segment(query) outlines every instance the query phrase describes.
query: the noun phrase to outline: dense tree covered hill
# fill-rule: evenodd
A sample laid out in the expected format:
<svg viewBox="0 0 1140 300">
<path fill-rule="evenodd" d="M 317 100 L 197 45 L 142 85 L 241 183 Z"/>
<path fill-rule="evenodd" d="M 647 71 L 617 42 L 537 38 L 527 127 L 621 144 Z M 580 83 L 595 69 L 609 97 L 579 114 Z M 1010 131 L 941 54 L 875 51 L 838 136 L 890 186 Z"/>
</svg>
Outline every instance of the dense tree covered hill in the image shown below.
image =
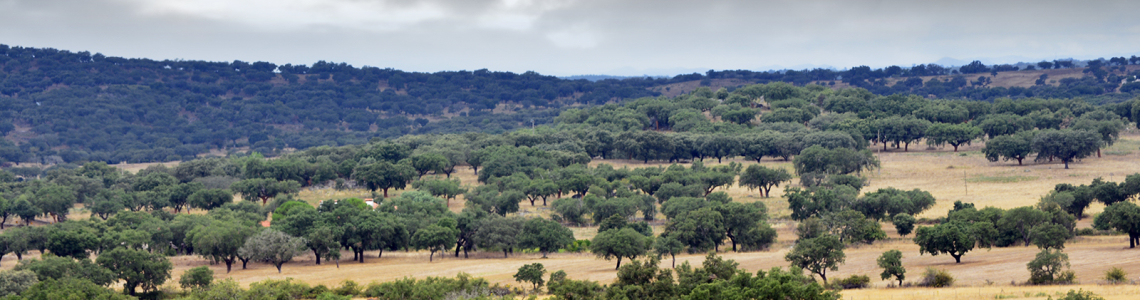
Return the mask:
<svg viewBox="0 0 1140 300">
<path fill-rule="evenodd" d="M 689 86 L 727 86 L 729 92 L 746 84 L 784 82 L 799 86 L 810 83 L 861 88 L 873 95 L 914 94 L 930 97 L 993 101 L 997 98 L 1052 98 L 1097 97 L 1097 102 L 1121 102 L 1140 90 L 1140 83 L 1134 83 L 1136 58 L 1083 62 L 1088 77 L 1063 79 L 1058 83 L 1022 88 L 988 87 L 987 72 L 1016 71 L 1018 67 L 1006 65 L 988 66 L 978 63 L 956 68 L 929 65 L 875 69 L 860 67 L 844 70 L 760 71 L 732 70 L 680 75 L 669 78 L 636 77 L 604 80 L 565 79 L 528 72 L 520 74 L 485 70 L 420 73 L 320 61 L 311 65 L 277 65 L 266 62 L 220 62 L 131 59 L 47 48 L 0 47 L 0 132 L 0 162 L 71 162 L 75 161 L 140 162 L 183 160 L 208 151 L 247 147 L 271 156 L 285 148 L 303 149 L 323 145 L 362 144 L 375 137 L 392 138 L 408 134 L 481 132 L 500 133 L 518 128 L 552 123 L 566 106 L 591 106 L 657 96 L 680 83 Z M 1073 68 L 1076 64 L 1061 62 L 1039 63 L 1042 68 Z M 729 114 L 747 123 L 749 114 Z M 653 128 L 661 129 L 660 119 Z"/>
</svg>

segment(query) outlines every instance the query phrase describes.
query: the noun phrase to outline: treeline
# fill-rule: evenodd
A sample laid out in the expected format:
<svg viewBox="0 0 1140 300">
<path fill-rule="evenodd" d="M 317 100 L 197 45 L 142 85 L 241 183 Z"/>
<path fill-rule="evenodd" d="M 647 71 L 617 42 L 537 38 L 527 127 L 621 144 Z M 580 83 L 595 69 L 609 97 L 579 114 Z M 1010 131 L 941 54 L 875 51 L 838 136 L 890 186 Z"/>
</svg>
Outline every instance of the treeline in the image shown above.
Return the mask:
<svg viewBox="0 0 1140 300">
<path fill-rule="evenodd" d="M 0 134 L 6 135 L 18 127 L 31 131 L 0 143 L 0 159 L 7 162 L 57 163 L 95 161 L 112 163 L 187 160 L 210 151 L 248 147 L 271 156 L 288 149 L 305 149 L 316 146 L 362 144 L 374 137 L 393 138 L 408 134 L 479 132 L 498 133 L 554 122 L 554 118 L 563 108 L 573 105 L 593 106 L 659 95 L 651 88 L 693 80 L 737 79 L 747 83 L 789 82 L 802 88 L 812 82 L 846 81 L 856 92 L 874 96 L 914 94 L 948 99 L 1049 98 L 1093 97 L 1096 103 L 1115 103 L 1130 98 L 1140 85 L 1122 66 L 1137 62 L 1122 58 L 1088 62 L 1088 76 L 1081 79 L 1063 78 L 1057 87 L 1045 83 L 1029 88 L 987 88 L 985 78 L 922 79 L 917 76 L 1008 71 L 1012 66 L 986 66 L 979 63 L 952 70 L 935 65 L 922 65 L 909 68 L 891 67 L 873 70 L 864 66 L 844 71 L 823 70 L 764 72 L 740 71 L 715 71 L 664 78 L 631 78 L 620 80 L 565 80 L 533 73 L 490 72 L 486 70 L 422 73 L 322 62 L 311 65 L 277 65 L 265 62 L 219 62 L 130 59 L 44 48 L 0 47 L 0 96 L 8 100 L 0 103 Z M 726 119 L 749 123 L 747 110 L 724 111 Z M 790 120 L 798 117 L 786 111 L 776 119 Z M 1048 67 L 1074 67 L 1059 60 Z M 891 79 L 908 78 L 889 85 Z"/>
</svg>

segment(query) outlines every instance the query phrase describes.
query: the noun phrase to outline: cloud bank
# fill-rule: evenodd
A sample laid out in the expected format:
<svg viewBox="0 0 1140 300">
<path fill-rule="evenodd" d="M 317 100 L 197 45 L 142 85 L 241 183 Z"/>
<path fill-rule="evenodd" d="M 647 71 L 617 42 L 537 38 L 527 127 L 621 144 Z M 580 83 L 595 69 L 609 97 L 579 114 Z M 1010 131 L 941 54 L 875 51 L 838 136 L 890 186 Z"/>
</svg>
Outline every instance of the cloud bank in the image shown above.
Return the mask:
<svg viewBox="0 0 1140 300">
<path fill-rule="evenodd" d="M 1058 1 L 746 1 L 435 0 L 187 0 L 0 0 L 0 44 L 96 51 L 109 55 L 160 59 L 241 60 L 307 64 L 320 60 L 420 71 L 490 69 L 520 72 L 532 70 L 547 74 L 667 75 L 711 69 L 765 69 L 780 68 L 909 65 L 949 58 L 1005 63 L 1070 57 L 1087 58 L 1140 54 L 1140 23 L 1132 14 L 1140 8 L 1136 1 L 1085 1 L 1078 3 Z"/>
</svg>

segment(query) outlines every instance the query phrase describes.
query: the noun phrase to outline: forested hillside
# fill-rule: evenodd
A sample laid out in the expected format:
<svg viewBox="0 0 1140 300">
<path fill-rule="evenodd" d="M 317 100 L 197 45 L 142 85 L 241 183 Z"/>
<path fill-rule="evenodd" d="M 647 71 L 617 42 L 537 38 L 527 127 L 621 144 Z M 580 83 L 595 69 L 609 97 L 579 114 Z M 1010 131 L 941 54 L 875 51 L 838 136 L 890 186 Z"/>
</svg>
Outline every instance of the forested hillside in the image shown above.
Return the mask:
<svg viewBox="0 0 1140 300">
<path fill-rule="evenodd" d="M 1088 75 L 1081 79 L 1065 78 L 1054 84 L 1042 77 L 1039 85 L 1027 88 L 988 87 L 986 74 L 1019 70 L 1011 65 L 987 66 L 977 63 L 957 68 L 928 65 L 875 69 L 860 67 L 847 70 L 715 71 L 664 78 L 637 78 L 598 80 L 567 80 L 530 72 L 519 74 L 484 70 L 423 73 L 323 62 L 310 65 L 277 65 L 266 62 L 220 62 L 131 59 L 45 48 L 25 48 L 0 45 L 0 133 L 7 137 L 0 142 L 0 162 L 54 164 L 68 162 L 103 161 L 111 163 L 185 160 L 213 150 L 252 149 L 266 155 L 276 155 L 286 149 L 304 149 L 316 146 L 362 144 L 375 137 L 392 138 L 407 134 L 478 132 L 501 133 L 519 128 L 552 123 L 566 107 L 593 106 L 661 95 L 660 87 L 692 81 L 704 87 L 717 82 L 733 82 L 721 96 L 751 83 L 789 82 L 797 86 L 816 84 L 820 88 L 839 85 L 857 88 L 843 93 L 867 95 L 917 94 L 925 97 L 984 100 L 1033 97 L 1054 98 L 1086 97 L 1091 103 L 1114 103 L 1131 98 L 1140 83 L 1132 83 L 1136 71 L 1126 68 L 1140 59 L 1124 57 L 1081 63 Z M 695 108 L 740 124 L 754 125 L 776 121 L 795 121 L 789 110 L 757 119 L 757 115 L 774 107 L 708 110 L 725 101 L 736 101 L 743 108 L 756 99 L 733 99 L 708 95 Z M 658 110 L 643 108 L 639 114 L 654 122 L 627 122 L 608 130 L 659 129 L 674 127 Z M 1040 68 L 1075 68 L 1074 61 L 1039 62 Z M 825 98 L 802 98 L 798 99 L 821 105 Z M 952 76 L 944 79 L 922 79 L 934 75 Z"/>
</svg>

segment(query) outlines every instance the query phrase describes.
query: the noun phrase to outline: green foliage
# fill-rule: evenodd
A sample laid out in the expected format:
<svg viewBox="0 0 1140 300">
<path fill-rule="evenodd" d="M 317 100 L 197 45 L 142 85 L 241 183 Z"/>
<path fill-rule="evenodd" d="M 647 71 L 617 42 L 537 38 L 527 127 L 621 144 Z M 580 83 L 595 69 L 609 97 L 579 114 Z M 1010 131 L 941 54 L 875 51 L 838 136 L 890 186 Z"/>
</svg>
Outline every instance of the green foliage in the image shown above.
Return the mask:
<svg viewBox="0 0 1140 300">
<path fill-rule="evenodd" d="M 884 269 L 880 275 L 881 279 L 886 280 L 893 277 L 899 282 L 898 286 L 902 286 L 906 271 L 901 262 L 902 254 L 900 250 L 890 250 L 885 252 L 876 260 L 879 267 Z"/>
<path fill-rule="evenodd" d="M 651 238 L 645 236 L 631 228 L 626 227 L 619 229 L 612 229 L 602 232 L 595 236 L 591 243 L 591 250 L 596 256 L 609 260 L 612 258 L 617 258 L 617 264 L 615 270 L 619 268 L 623 257 L 633 259 L 639 256 L 645 255 L 652 243 Z"/>
<path fill-rule="evenodd" d="M 555 251 L 573 242 L 574 238 L 573 233 L 567 228 L 556 222 L 540 218 L 532 218 L 524 222 L 521 233 L 519 237 L 519 246 L 526 248 L 538 248 L 543 254 L 543 258 L 548 253 Z"/>
<path fill-rule="evenodd" d="M 77 299 L 121 300 L 137 299 L 136 298 L 116 292 L 105 287 L 97 285 L 89 281 L 78 278 L 64 278 L 62 279 L 48 279 L 31 286 L 20 295 L 23 299 L 34 300 Z"/>
<path fill-rule="evenodd" d="M 462 292 L 471 293 L 482 293 L 490 288 L 487 281 L 481 278 L 474 278 L 465 273 L 459 273 L 455 278 L 437 277 L 429 277 L 419 280 L 412 278 L 406 278 L 398 280 L 380 283 L 371 283 L 362 291 L 361 296 L 382 300 L 421 299 L 443 300 L 449 294 Z"/>
<path fill-rule="evenodd" d="M 1051 284 L 1060 283 L 1064 284 L 1073 283 L 1076 278 L 1072 275 L 1063 274 L 1065 269 L 1069 268 L 1069 262 L 1068 255 L 1058 250 L 1044 249 L 1038 253 L 1034 259 L 1027 264 L 1027 267 L 1030 272 L 1029 284 Z"/>
<path fill-rule="evenodd" d="M 139 250 L 134 250 L 123 248 L 117 248 L 100 254 L 97 260 L 98 264 L 110 270 L 116 277 L 124 282 L 124 289 L 129 295 L 134 295 L 137 288 L 141 287 L 145 291 L 151 291 L 155 290 L 169 279 L 172 266 L 171 262 L 161 255 Z"/>
<path fill-rule="evenodd" d="M 1077 291 L 1070 290 L 1062 297 L 1057 298 L 1057 300 L 1104 300 L 1104 298 L 1090 291 L 1084 291 L 1082 289 Z M 1049 297 L 1050 299 L 1053 297 Z"/>
<path fill-rule="evenodd" d="M 544 267 L 541 263 L 534 263 L 521 266 L 517 273 L 513 276 L 517 282 L 527 282 L 532 283 L 536 292 L 545 282 L 543 278 L 546 271 Z"/>
<path fill-rule="evenodd" d="M 762 189 L 765 198 L 770 197 L 770 191 L 772 187 L 777 187 L 782 183 L 791 180 L 792 176 L 784 169 L 780 168 L 776 169 L 772 169 L 759 165 L 750 165 L 740 177 L 739 184 L 750 189 Z"/>
<path fill-rule="evenodd" d="M 894 216 L 891 220 L 893 224 L 896 228 L 896 230 L 899 235 L 904 237 L 912 232 L 914 228 L 916 220 L 911 214 L 901 213 Z"/>
<path fill-rule="evenodd" d="M 975 245 L 978 244 L 978 238 L 967 224 L 955 221 L 951 221 L 933 226 L 925 226 L 919 228 L 914 239 L 915 243 L 920 246 L 920 254 L 924 254 L 928 253 L 935 256 L 942 254 L 947 254 L 953 257 L 957 263 L 961 263 L 961 256 L 974 249 Z"/>
<path fill-rule="evenodd" d="M 96 264 L 87 259 L 75 259 L 68 257 L 61 257 L 53 255 L 44 255 L 37 259 L 22 260 L 13 270 L 25 270 L 33 272 L 41 282 L 50 279 L 80 278 L 91 282 L 101 286 L 107 286 L 116 281 L 116 275 L 106 268 Z"/>
<path fill-rule="evenodd" d="M 238 250 L 238 255 L 247 260 L 260 261 L 272 264 L 281 272 L 281 266 L 285 263 L 291 261 L 294 256 L 298 255 L 305 250 L 305 245 L 307 241 L 303 238 L 294 237 L 279 231 L 271 229 L 267 229 L 250 236 Z"/>
<path fill-rule="evenodd" d="M 1032 145 L 1034 132 L 1022 132 L 1017 134 L 1003 135 L 995 137 L 991 136 L 990 140 L 986 142 L 986 146 L 983 150 L 985 157 L 992 162 L 996 162 L 999 158 L 1006 161 L 1011 160 L 1017 160 L 1019 165 L 1022 165 L 1024 159 L 1034 152 Z"/>
<path fill-rule="evenodd" d="M 942 269 L 936 269 L 932 267 L 929 267 L 924 271 L 923 276 L 918 284 L 919 286 L 940 288 L 941 287 L 951 287 L 955 281 L 954 277 L 948 272 Z"/>
<path fill-rule="evenodd" d="M 1104 279 L 1110 283 L 1116 284 L 1123 283 L 1128 281 L 1127 273 L 1121 268 L 1117 267 L 1113 267 L 1113 268 L 1105 272 Z"/>
<path fill-rule="evenodd" d="M 198 289 L 210 286 L 214 278 L 214 272 L 205 266 L 192 268 L 184 272 L 178 281 L 182 289 Z"/>
<path fill-rule="evenodd" d="M 455 220 L 448 218 L 441 218 L 436 224 L 430 225 L 417 231 L 412 237 L 412 245 L 418 249 L 426 249 L 430 251 L 429 261 L 433 260 L 435 252 L 441 252 L 446 250 L 450 246 L 455 244 L 459 231 L 456 227 L 457 225 Z"/>
<path fill-rule="evenodd" d="M 820 276 L 826 286 L 827 280 L 826 274 L 828 270 L 838 270 L 838 266 L 845 262 L 844 246 L 838 237 L 831 235 L 823 235 L 818 237 L 803 239 L 797 242 L 793 250 L 787 253 L 785 260 L 789 261 L 793 267 L 804 269 Z"/>
<path fill-rule="evenodd" d="M 28 270 L 5 270 L 0 272 L 0 297 L 6 297 L 12 295 L 17 295 L 22 293 L 39 282 L 36 274 Z"/>
<path fill-rule="evenodd" d="M 835 284 L 836 285 L 843 289 L 856 289 L 865 288 L 869 287 L 870 283 L 870 277 L 863 275 L 853 275 L 846 278 L 841 278 L 836 281 Z"/>
</svg>

